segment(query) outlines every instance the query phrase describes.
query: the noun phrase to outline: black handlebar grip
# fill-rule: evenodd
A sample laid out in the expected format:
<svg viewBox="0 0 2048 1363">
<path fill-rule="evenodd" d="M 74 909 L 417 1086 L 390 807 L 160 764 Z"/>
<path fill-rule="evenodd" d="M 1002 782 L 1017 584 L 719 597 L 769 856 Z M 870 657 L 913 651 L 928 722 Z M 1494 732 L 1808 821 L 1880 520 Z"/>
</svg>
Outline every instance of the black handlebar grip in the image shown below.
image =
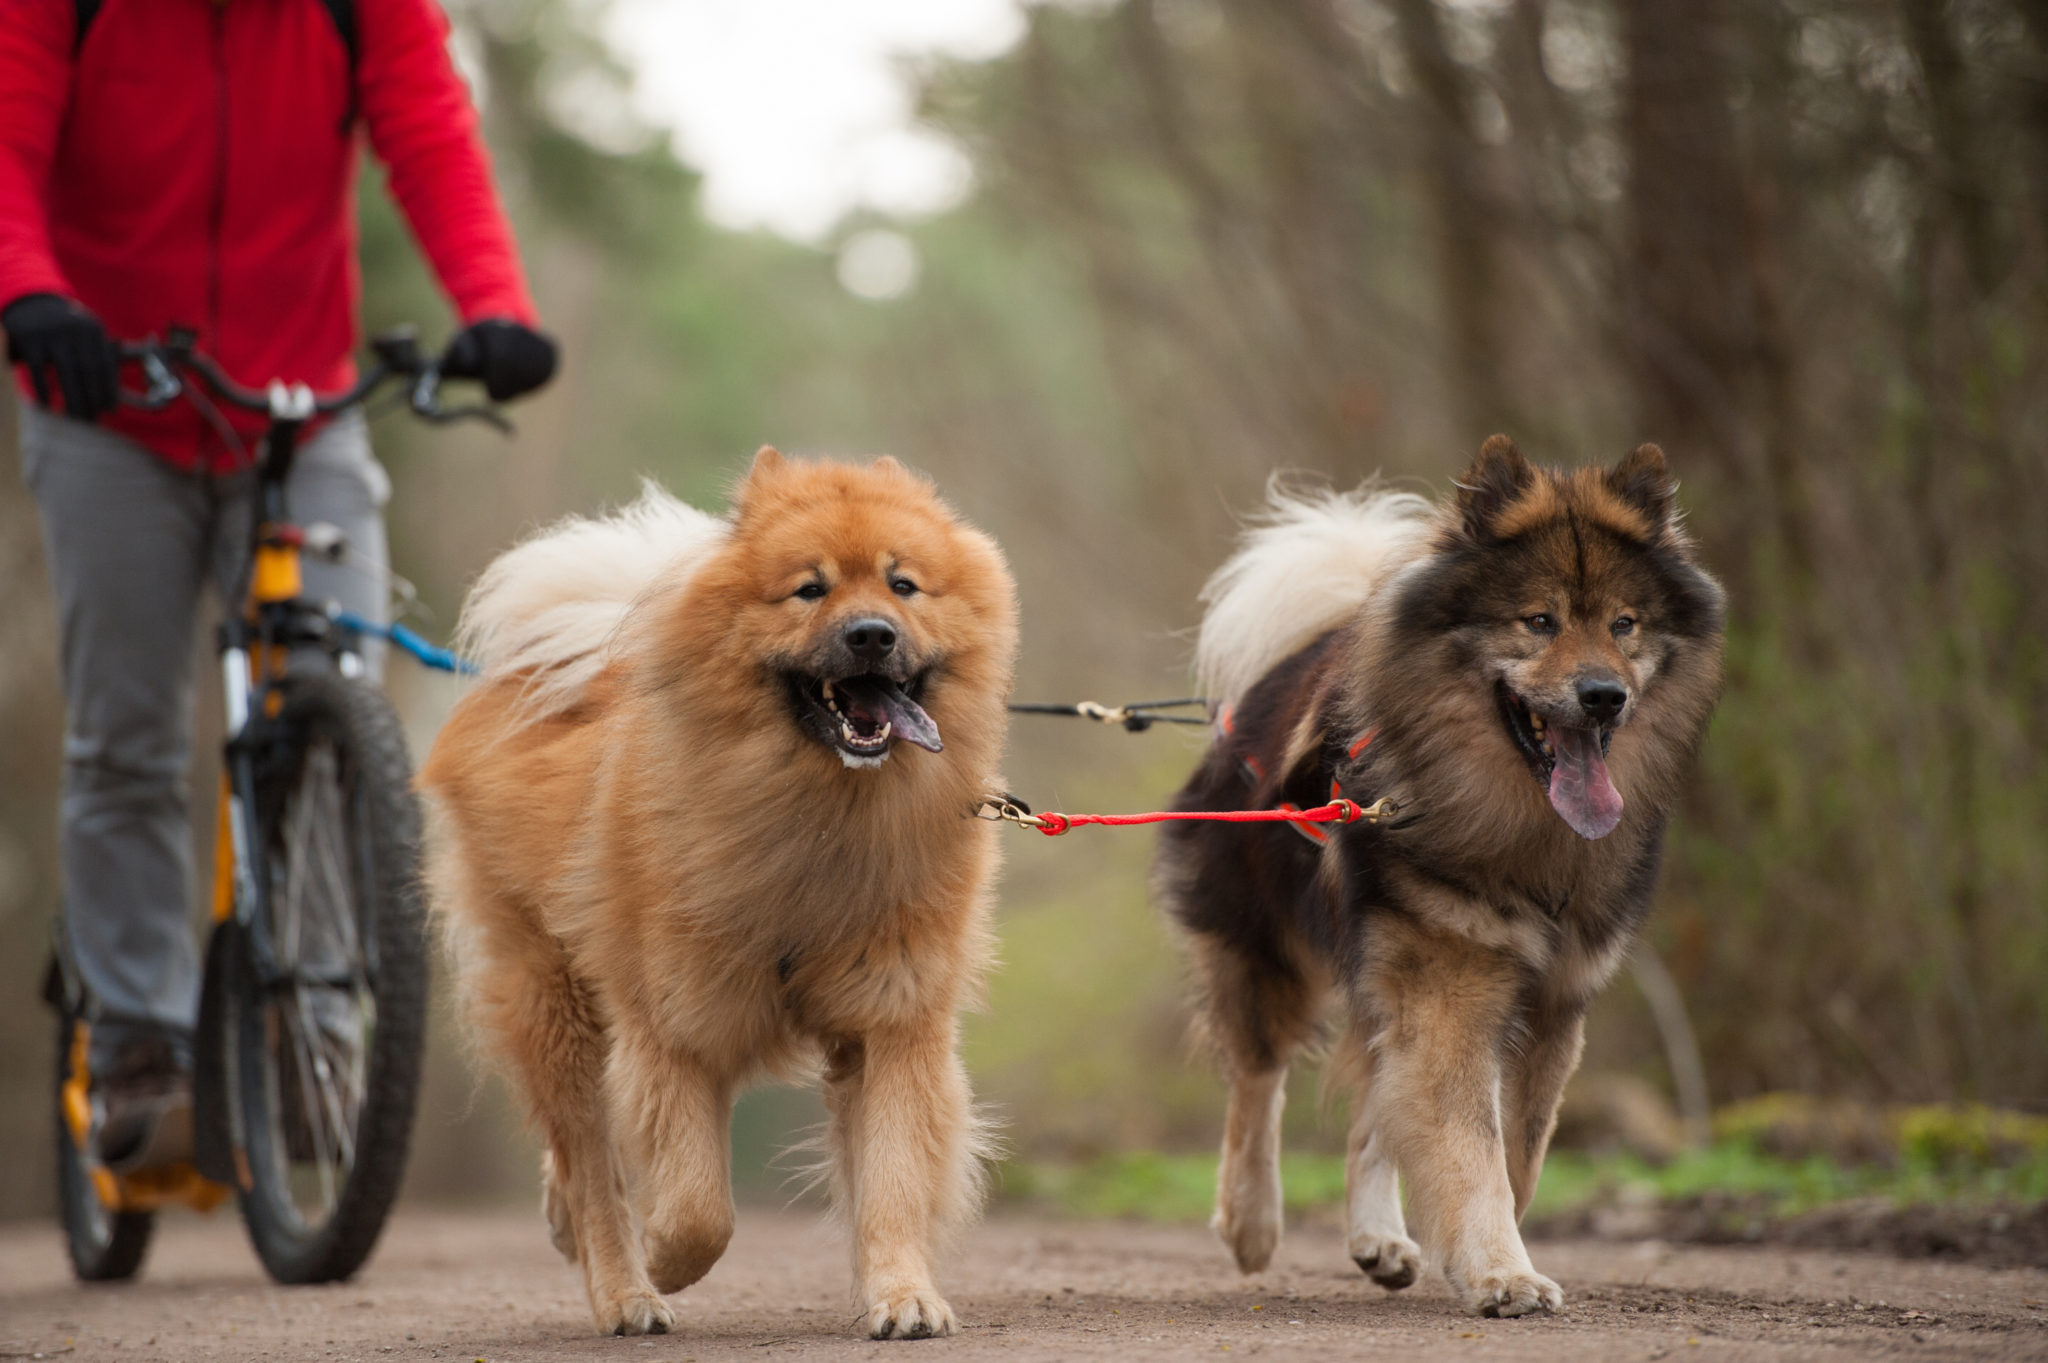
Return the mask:
<svg viewBox="0 0 2048 1363">
<path fill-rule="evenodd" d="M 425 366 L 418 344 L 416 331 L 409 325 L 390 328 L 377 334 L 371 341 L 372 351 L 386 368 L 396 373 L 411 375 L 421 372 Z"/>
</svg>

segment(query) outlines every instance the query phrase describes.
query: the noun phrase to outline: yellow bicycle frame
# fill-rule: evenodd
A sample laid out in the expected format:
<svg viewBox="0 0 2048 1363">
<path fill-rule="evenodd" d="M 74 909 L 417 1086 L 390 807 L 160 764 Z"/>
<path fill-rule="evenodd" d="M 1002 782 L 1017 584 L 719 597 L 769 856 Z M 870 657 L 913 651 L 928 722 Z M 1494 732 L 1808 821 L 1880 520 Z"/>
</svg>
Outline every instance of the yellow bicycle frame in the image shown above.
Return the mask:
<svg viewBox="0 0 2048 1363">
<path fill-rule="evenodd" d="M 205 1178 L 189 1163 L 120 1174 L 89 1158 L 91 1115 L 88 1023 L 76 1021 L 61 1101 L 67 1132 L 82 1154 L 99 1201 L 109 1212 L 152 1212 L 166 1205 L 183 1205 L 202 1212 L 210 1211 L 229 1196 L 230 1188 Z M 252 614 L 262 605 L 291 601 L 302 593 L 301 548 L 294 537 L 276 534 L 269 525 L 259 531 L 246 610 Z M 218 926 L 235 915 L 237 874 L 232 787 L 223 771 L 217 811 L 211 922 Z M 251 648 L 246 683 L 253 690 L 265 675 L 282 669 L 282 649 Z M 274 715 L 283 697 L 273 689 L 264 694 L 265 713 Z M 237 1149 L 237 1169 L 245 1185 L 249 1178 Z"/>
<path fill-rule="evenodd" d="M 213 1209 L 228 1197 L 231 1189 L 205 1178 L 189 1163 L 120 1174 L 89 1158 L 85 1164 L 99 1201 L 110 1212 L 148 1212 L 169 1204 L 184 1205 L 202 1213 Z M 90 1028 L 82 1018 L 74 1023 L 67 1072 L 60 1099 L 68 1134 L 81 1152 L 88 1151 L 91 1117 L 88 1066 Z"/>
</svg>

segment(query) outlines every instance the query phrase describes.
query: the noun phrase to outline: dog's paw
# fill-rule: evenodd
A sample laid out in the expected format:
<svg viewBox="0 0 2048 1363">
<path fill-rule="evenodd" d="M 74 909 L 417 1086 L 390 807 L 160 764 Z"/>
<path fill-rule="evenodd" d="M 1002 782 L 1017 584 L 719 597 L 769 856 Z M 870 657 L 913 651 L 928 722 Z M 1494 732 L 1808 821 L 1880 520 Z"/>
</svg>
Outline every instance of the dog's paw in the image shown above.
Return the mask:
<svg viewBox="0 0 2048 1363">
<path fill-rule="evenodd" d="M 874 1339 L 921 1339 L 951 1335 L 955 1331 L 956 1321 L 950 1306 L 933 1290 L 928 1288 L 888 1294 L 871 1305 L 866 1314 L 866 1325 L 869 1336 Z"/>
<path fill-rule="evenodd" d="M 1263 1271 L 1269 1264 L 1280 1240 L 1282 1225 L 1278 1208 L 1261 1204 L 1249 1210 L 1218 1208 L 1211 1220 L 1211 1228 L 1232 1254 L 1241 1272 L 1251 1274 Z"/>
<path fill-rule="evenodd" d="M 701 1279 L 721 1258 L 729 1242 L 732 1228 L 729 1223 L 689 1226 L 664 1232 L 650 1225 L 643 1237 L 648 1276 L 658 1291 L 668 1293 L 680 1291 Z"/>
<path fill-rule="evenodd" d="M 1555 1282 L 1531 1269 L 1512 1269 L 1482 1275 L 1463 1293 L 1467 1307 L 1476 1314 L 1488 1317 L 1515 1317 L 1537 1312 L 1555 1312 L 1563 1307 L 1562 1291 Z"/>
<path fill-rule="evenodd" d="M 677 1320 L 674 1310 L 658 1295 L 645 1289 L 631 1289 L 608 1294 L 592 1303 L 599 1334 L 619 1336 L 669 1333 L 675 1327 Z"/>
<path fill-rule="evenodd" d="M 1422 1260 L 1419 1245 L 1404 1235 L 1385 1235 L 1381 1236 L 1354 1236 L 1348 1249 L 1354 1261 L 1375 1283 L 1388 1290 L 1398 1290 L 1413 1285 L 1420 1273 Z"/>
</svg>

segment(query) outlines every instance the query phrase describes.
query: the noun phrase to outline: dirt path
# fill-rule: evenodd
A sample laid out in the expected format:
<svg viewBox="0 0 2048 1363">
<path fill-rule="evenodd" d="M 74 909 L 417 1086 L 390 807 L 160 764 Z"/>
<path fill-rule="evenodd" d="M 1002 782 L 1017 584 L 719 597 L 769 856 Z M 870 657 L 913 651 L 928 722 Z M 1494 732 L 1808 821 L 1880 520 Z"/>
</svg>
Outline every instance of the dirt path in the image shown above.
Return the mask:
<svg viewBox="0 0 2048 1363">
<path fill-rule="evenodd" d="M 667 1361 L 728 1359 L 1161 1358 L 1258 1354 L 1273 1358 L 1542 1360 L 1967 1358 L 2048 1360 L 2048 1273 L 1783 1249 L 1706 1249 L 1568 1241 L 1537 1246 L 1536 1262 L 1565 1285 L 1571 1309 L 1557 1319 L 1483 1321 L 1457 1314 L 1439 1282 L 1390 1297 L 1349 1267 L 1333 1230 L 1294 1232 L 1267 1275 L 1241 1280 L 1203 1229 L 997 1218 L 971 1235 L 942 1276 L 964 1328 L 948 1342 L 876 1344 L 855 1336 L 841 1238 L 808 1213 L 744 1212 L 732 1251 L 707 1280 L 683 1296 L 681 1334 L 642 1341 L 591 1336 L 578 1274 L 547 1250 L 537 1215 L 416 1211 L 397 1217 L 379 1254 L 355 1283 L 316 1289 L 276 1289 L 263 1278 L 231 1216 L 167 1221 L 140 1284 L 86 1290 L 70 1281 L 53 1226 L 21 1223 L 0 1228 L 0 1357 L 62 1356 L 68 1360 L 427 1359 Z"/>
</svg>

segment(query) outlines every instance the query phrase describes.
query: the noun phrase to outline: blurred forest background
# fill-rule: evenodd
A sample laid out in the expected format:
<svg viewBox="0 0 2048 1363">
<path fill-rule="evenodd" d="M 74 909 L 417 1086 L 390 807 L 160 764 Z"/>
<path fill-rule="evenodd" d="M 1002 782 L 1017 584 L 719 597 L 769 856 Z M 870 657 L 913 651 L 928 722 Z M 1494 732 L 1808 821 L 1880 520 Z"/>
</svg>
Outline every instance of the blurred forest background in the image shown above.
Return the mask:
<svg viewBox="0 0 2048 1363">
<path fill-rule="evenodd" d="M 960 208 L 912 225 L 856 216 L 823 248 L 714 229 L 697 213 L 696 183 L 656 135 L 587 137 L 589 103 L 622 108 L 626 69 L 601 41 L 598 7 L 569 0 L 464 0 L 455 18 L 481 69 L 487 125 L 547 320 L 565 343 L 566 373 L 519 413 L 516 440 L 382 423 L 377 446 L 395 476 L 394 553 L 448 631 L 465 581 L 526 526 L 629 497 L 643 474 L 712 503 L 762 441 L 802 453 L 899 454 L 1003 541 L 1024 593 L 1023 699 L 1181 695 L 1198 588 L 1273 469 L 1306 469 L 1345 485 L 1379 470 L 1440 492 L 1494 429 L 1550 463 L 1607 462 L 1647 438 L 1672 455 L 1692 525 L 1732 594 L 1731 678 L 1648 930 L 1648 990 L 1624 975 L 1597 1007 L 1587 1071 L 1677 1083 L 1649 1002 L 1666 974 L 1688 1010 L 1714 1103 L 1785 1090 L 1887 1103 L 1963 1100 L 2048 1109 L 2048 158 L 2048 2 L 2024 0 L 1148 0 L 1029 7 L 1022 41 L 995 61 L 920 65 L 921 115 L 970 155 L 978 187 Z M 970 1066 L 1029 1160 L 1213 1146 L 1221 1088 L 1186 1049 L 1177 956 L 1143 889 L 1149 838 L 1103 831 L 1057 841 L 1016 837 L 1000 901 L 1005 965 L 971 1031 Z M 47 1210 L 50 1022 L 34 999 L 50 926 L 61 711 L 34 510 L 16 477 L 11 408 L 0 433 L 0 1213 Z M 1157 807 L 1193 761 L 1199 739 L 1021 718 L 1009 777 L 1028 798 L 1066 809 Z M 498 1086 L 475 1081 L 443 1018 L 416 1148 L 415 1193 L 478 1198 L 531 1188 L 531 1156 Z M 437 338 L 448 317 L 370 168 L 361 194 L 368 326 L 412 319 Z M 736 1139 L 749 1170 L 803 1118 L 803 1100 L 775 1094 L 746 1103 Z M 854 250 L 902 261 L 917 261 L 915 288 L 876 302 L 841 285 Z M 422 749 L 453 692 L 400 662 L 390 680 Z M 1341 1143 L 1341 1127 L 1299 1101 L 1290 1117 L 1306 1145 Z"/>
</svg>

